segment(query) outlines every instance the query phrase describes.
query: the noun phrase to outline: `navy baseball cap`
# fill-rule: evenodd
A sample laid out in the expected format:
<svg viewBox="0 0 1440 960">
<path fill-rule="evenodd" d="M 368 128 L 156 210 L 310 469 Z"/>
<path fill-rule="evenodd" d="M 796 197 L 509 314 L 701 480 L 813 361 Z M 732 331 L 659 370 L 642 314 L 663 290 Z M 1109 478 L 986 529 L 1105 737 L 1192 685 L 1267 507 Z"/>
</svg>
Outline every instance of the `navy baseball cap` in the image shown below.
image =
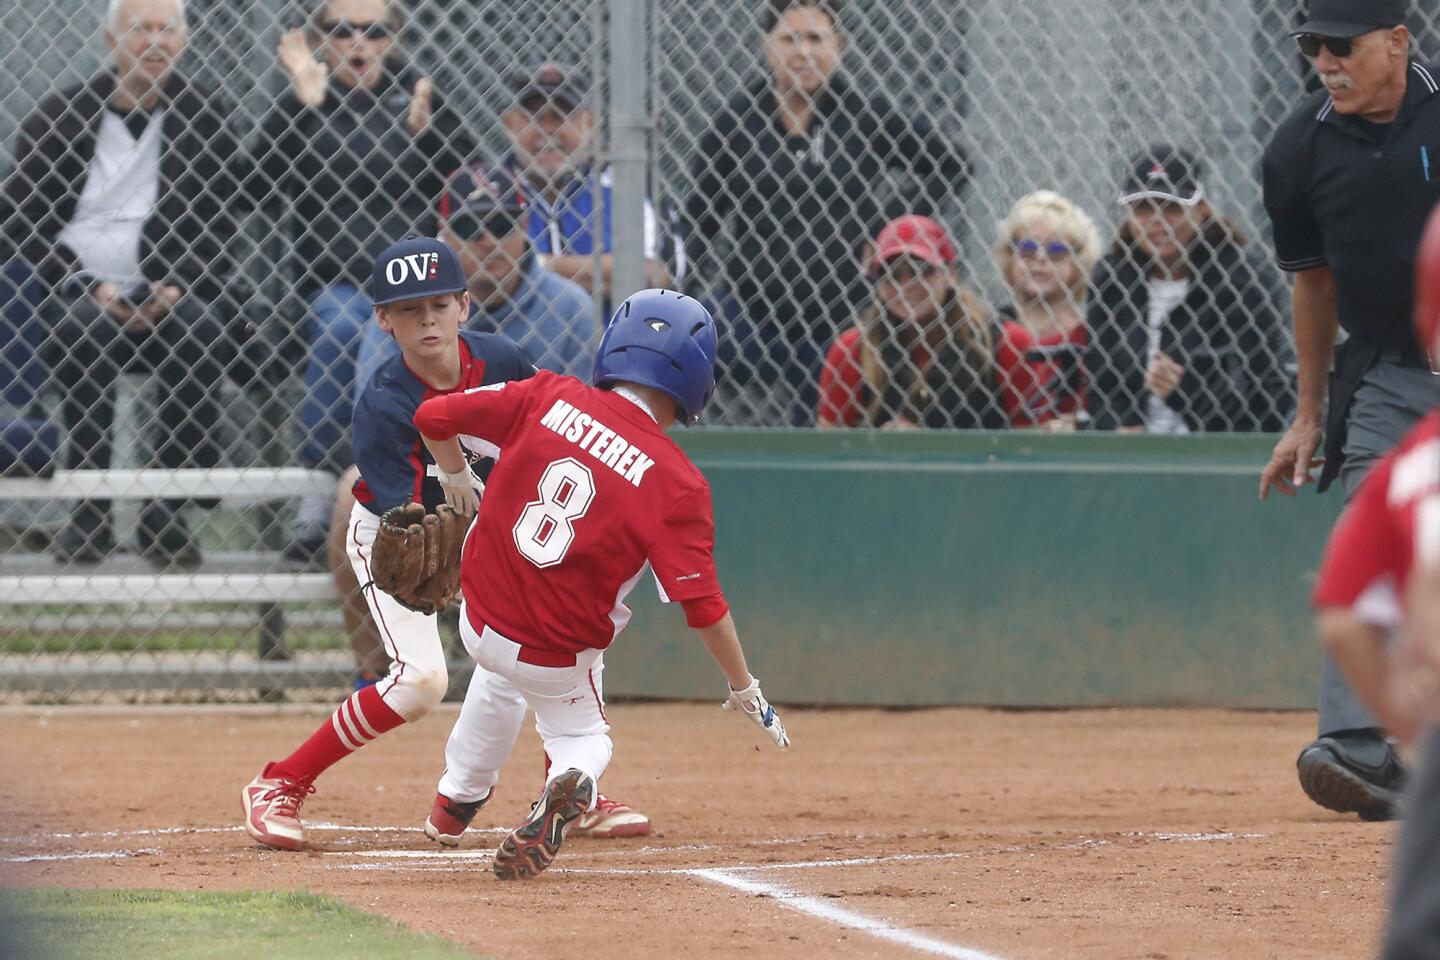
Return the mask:
<svg viewBox="0 0 1440 960">
<path fill-rule="evenodd" d="M 1405 25 L 1409 14 L 1409 0 L 1310 0 L 1307 20 L 1291 32 L 1291 36 L 1312 35 L 1344 39 L 1355 37 L 1375 30 Z"/>
<path fill-rule="evenodd" d="M 523 187 L 513 173 L 502 167 L 488 171 L 480 165 L 471 165 L 460 169 L 450 176 L 440 200 L 439 211 L 442 218 L 448 219 L 459 214 L 468 213 L 483 217 L 498 210 L 517 217 L 527 210 L 527 201 Z"/>
<path fill-rule="evenodd" d="M 514 102 L 533 113 L 545 106 L 556 105 L 569 112 L 584 107 L 590 87 L 589 77 L 581 70 L 571 66 L 554 63 L 545 63 L 531 71 L 516 76 L 511 82 L 516 92 Z"/>
<path fill-rule="evenodd" d="M 1168 145 L 1152 145 L 1135 157 L 1121 190 L 1120 203 L 1127 204 L 1148 199 L 1177 203 L 1187 207 L 1197 205 L 1205 196 L 1200 178 L 1202 169 L 1199 159 L 1186 150 Z"/>
<path fill-rule="evenodd" d="M 372 302 L 377 306 L 402 301 L 444 294 L 464 292 L 467 288 L 466 279 L 457 254 L 450 246 L 436 239 L 421 237 L 409 237 L 390 246 L 379 255 L 373 267 L 371 287 Z"/>
</svg>

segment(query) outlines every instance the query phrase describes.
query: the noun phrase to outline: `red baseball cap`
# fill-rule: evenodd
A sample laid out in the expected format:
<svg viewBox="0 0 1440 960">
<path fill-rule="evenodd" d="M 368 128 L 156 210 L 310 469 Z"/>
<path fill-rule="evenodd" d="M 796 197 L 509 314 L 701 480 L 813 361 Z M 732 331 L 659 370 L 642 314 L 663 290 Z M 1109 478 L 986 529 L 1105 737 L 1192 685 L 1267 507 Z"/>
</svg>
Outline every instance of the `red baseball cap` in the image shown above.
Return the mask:
<svg viewBox="0 0 1440 960">
<path fill-rule="evenodd" d="M 912 257 L 936 267 L 950 266 L 956 259 L 956 251 L 944 227 L 931 218 L 917 215 L 906 215 L 893 220 L 881 229 L 874 242 L 874 251 L 867 269 L 874 276 L 882 264 L 901 256 Z"/>
</svg>

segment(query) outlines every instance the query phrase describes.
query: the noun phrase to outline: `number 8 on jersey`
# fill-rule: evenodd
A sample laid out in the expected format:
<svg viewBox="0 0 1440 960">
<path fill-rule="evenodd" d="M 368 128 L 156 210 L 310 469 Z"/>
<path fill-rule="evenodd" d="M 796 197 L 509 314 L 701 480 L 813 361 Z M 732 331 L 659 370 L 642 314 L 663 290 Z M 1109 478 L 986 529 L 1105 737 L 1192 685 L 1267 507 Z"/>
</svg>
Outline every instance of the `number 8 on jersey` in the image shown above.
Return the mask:
<svg viewBox="0 0 1440 960">
<path fill-rule="evenodd" d="M 574 522 L 585 516 L 595 495 L 595 480 L 588 467 L 573 458 L 565 458 L 549 463 L 537 484 L 539 499 L 528 502 L 513 528 L 513 536 L 518 552 L 538 568 L 552 567 L 562 562 L 575 537 Z"/>
</svg>

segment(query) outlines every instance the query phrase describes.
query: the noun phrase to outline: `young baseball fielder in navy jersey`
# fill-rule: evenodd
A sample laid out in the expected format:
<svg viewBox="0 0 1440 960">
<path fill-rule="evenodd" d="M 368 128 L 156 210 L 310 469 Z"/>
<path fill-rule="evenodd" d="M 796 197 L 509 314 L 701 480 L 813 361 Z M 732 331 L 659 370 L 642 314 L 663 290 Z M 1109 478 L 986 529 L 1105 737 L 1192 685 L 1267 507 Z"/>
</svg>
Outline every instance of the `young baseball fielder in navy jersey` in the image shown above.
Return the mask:
<svg viewBox="0 0 1440 960">
<path fill-rule="evenodd" d="M 433 511 L 448 495 L 412 421 L 415 411 L 427 398 L 533 375 L 535 369 L 523 351 L 509 339 L 490 334 L 458 331 L 470 308 L 465 279 L 456 253 L 434 239 L 412 238 L 390 246 L 376 262 L 372 282 L 377 321 L 399 344 L 402 352 L 377 370 L 355 408 L 353 444 L 360 475 L 347 535 L 347 552 L 360 584 L 370 584 L 370 551 L 384 511 L 412 499 Z M 386 731 L 424 716 L 442 699 L 449 683 L 437 617 L 410 610 L 373 586 L 364 593 L 392 663 L 387 677 L 354 693 L 292 755 L 269 764 L 243 791 L 245 828 L 258 842 L 283 849 L 300 849 L 305 841 L 297 810 L 322 771 Z M 482 485 L 470 468 L 494 454 L 494 445 L 466 440 L 466 460 L 459 468 L 470 488 L 469 504 Z"/>
<path fill-rule="evenodd" d="M 414 419 L 450 490 L 450 475 L 464 467 L 463 439 L 492 443 L 501 452 L 463 554 L 461 635 L 477 665 L 476 676 L 449 741 L 437 802 L 487 797 L 516 739 L 528 702 L 551 763 L 545 790 L 529 818 L 500 843 L 493 870 L 502 880 L 533 876 L 551 863 L 567 825 L 595 804 L 596 786 L 612 755 L 599 672 L 603 654 L 630 620 L 624 599 L 650 566 L 664 601 L 678 601 L 730 684 L 728 705 L 745 711 L 782 750 L 789 742 L 784 726 L 750 673 L 714 568 L 711 497 L 705 478 L 664 431 L 675 422 L 694 423 L 713 391 L 716 338 L 713 319 L 697 301 L 671 291 L 647 289 L 619 307 L 598 348 L 593 385 L 543 371 L 528 380 L 484 386 L 424 401 Z"/>
</svg>

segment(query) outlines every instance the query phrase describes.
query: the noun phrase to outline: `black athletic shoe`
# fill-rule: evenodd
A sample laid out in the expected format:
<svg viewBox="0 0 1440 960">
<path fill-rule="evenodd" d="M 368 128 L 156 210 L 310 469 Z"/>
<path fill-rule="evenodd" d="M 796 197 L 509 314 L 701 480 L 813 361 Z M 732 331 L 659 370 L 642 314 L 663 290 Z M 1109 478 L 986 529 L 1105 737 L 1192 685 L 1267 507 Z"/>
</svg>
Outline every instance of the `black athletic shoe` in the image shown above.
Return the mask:
<svg viewBox="0 0 1440 960">
<path fill-rule="evenodd" d="M 162 567 L 194 567 L 202 563 L 202 555 L 182 512 L 173 505 L 165 502 L 151 502 L 142 509 L 139 517 L 138 534 L 140 553 L 148 561 Z"/>
<path fill-rule="evenodd" d="M 116 552 L 115 531 L 110 529 L 108 517 L 100 517 L 88 508 L 83 507 L 72 513 L 71 518 L 50 543 L 50 552 L 58 563 L 99 563 Z"/>
<path fill-rule="evenodd" d="M 307 524 L 301 526 L 282 550 L 283 558 L 294 565 L 307 570 L 322 571 L 328 569 L 328 528 L 317 524 Z"/>
<path fill-rule="evenodd" d="M 77 505 L 68 521 L 52 542 L 52 554 L 59 563 L 92 564 L 100 563 L 116 552 L 117 546 L 109 518 L 109 503 L 102 505 L 91 501 L 82 501 Z"/>
<path fill-rule="evenodd" d="M 1338 812 L 1356 812 L 1363 820 L 1378 821 L 1397 819 L 1400 815 L 1400 800 L 1407 775 L 1394 750 L 1377 730 L 1351 734 L 1322 736 L 1305 748 L 1297 759 L 1297 771 L 1302 788 L 1310 799 L 1322 807 Z M 1362 754 L 1370 754 L 1371 758 L 1361 759 Z"/>
<path fill-rule="evenodd" d="M 509 834 L 502 842 L 494 855 L 492 868 L 496 877 L 503 880 L 531 878 L 547 868 L 560 848 L 566 827 L 590 807 L 595 797 L 596 788 L 593 780 L 581 771 L 570 769 L 551 781 L 527 820 Z"/>
</svg>

